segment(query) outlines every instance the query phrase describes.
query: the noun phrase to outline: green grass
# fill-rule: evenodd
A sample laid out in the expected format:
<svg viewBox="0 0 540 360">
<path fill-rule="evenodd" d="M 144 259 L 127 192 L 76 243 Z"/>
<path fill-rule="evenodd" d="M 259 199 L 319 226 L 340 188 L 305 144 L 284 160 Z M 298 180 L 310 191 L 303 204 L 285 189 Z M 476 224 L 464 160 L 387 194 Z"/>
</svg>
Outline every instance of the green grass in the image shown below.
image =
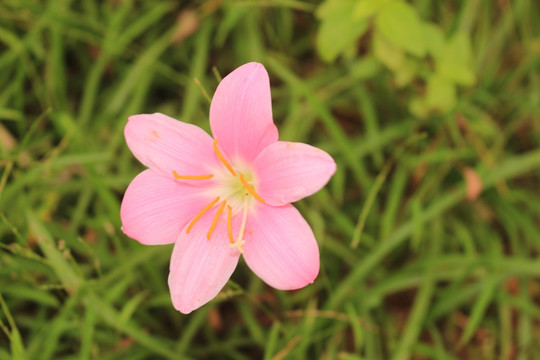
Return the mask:
<svg viewBox="0 0 540 360">
<path fill-rule="evenodd" d="M 319 2 L 290 1 L 73 1 L 3 0 L 0 7 L 0 360 L 9 359 L 416 359 L 540 359 L 540 20 L 540 6 L 533 0 L 499 1 L 411 1 L 420 18 L 438 25 L 447 37 L 461 30 L 471 42 L 471 67 L 476 79 L 474 85 L 457 87 L 456 103 L 449 109 L 419 118 L 409 111 L 411 99 L 425 92 L 424 78 L 433 70 L 429 58 L 419 60 L 419 76 L 407 86 L 396 86 L 395 73 L 371 56 L 371 32 L 364 33 L 333 62 L 323 62 L 315 41 L 322 21 L 316 14 Z M 124 191 L 133 177 L 143 169 L 124 144 L 123 131 L 128 115 L 161 112 L 208 129 L 209 103 L 201 87 L 211 96 L 218 83 L 214 68 L 222 76 L 247 61 L 263 61 L 271 77 L 274 117 L 283 140 L 308 142 L 329 152 L 338 164 L 338 171 L 326 189 L 296 204 L 315 232 L 321 251 L 321 273 L 314 284 L 295 292 L 274 291 L 255 276 L 243 262 L 216 300 L 189 315 L 179 314 L 171 305 L 167 284 L 171 246 L 146 247 L 126 237 L 120 230 L 119 208 Z M 463 176 L 467 168 L 483 188 L 478 196 L 467 195 L 473 184 Z"/>
</svg>

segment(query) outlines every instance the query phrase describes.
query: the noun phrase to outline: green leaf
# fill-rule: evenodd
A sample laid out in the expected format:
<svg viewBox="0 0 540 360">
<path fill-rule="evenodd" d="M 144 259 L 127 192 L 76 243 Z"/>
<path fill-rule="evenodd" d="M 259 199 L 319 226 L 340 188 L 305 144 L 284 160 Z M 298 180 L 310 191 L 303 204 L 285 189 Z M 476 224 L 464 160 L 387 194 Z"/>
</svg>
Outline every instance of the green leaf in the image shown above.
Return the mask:
<svg viewBox="0 0 540 360">
<path fill-rule="evenodd" d="M 403 62 L 401 63 L 400 67 L 395 70 L 395 82 L 398 87 L 403 87 L 409 84 L 415 77 L 417 73 L 418 67 L 417 62 L 412 60 L 409 58 L 405 58 Z"/>
<path fill-rule="evenodd" d="M 440 56 L 437 60 L 436 68 L 438 73 L 447 79 L 455 83 L 466 86 L 474 85 L 475 79 L 475 75 L 472 69 L 472 60 L 470 38 L 464 33 L 458 32 L 446 43 Z"/>
<path fill-rule="evenodd" d="M 452 36 L 445 47 L 444 56 L 452 58 L 454 62 L 461 64 L 470 64 L 472 59 L 471 50 L 471 46 L 469 37 L 463 32 L 458 32 Z"/>
<path fill-rule="evenodd" d="M 414 97 L 409 103 L 409 111 L 418 118 L 422 119 L 426 118 L 429 114 L 430 110 L 425 98 L 426 97 Z"/>
<path fill-rule="evenodd" d="M 426 102 L 429 107 L 434 110 L 443 111 L 443 112 L 449 109 L 455 105 L 456 99 L 456 90 L 454 84 L 446 79 L 433 73 L 428 79 L 426 97 Z"/>
<path fill-rule="evenodd" d="M 354 18 L 359 20 L 360 19 L 367 19 L 376 14 L 380 11 L 386 6 L 387 6 L 390 0 L 359 0 L 354 10 Z"/>
<path fill-rule="evenodd" d="M 443 53 L 445 46 L 445 40 L 443 31 L 437 26 L 431 23 L 423 23 L 424 31 L 424 36 L 426 43 L 426 50 L 432 57 L 436 58 L 440 58 Z"/>
<path fill-rule="evenodd" d="M 424 38 L 424 28 L 421 20 L 413 7 L 405 2 L 394 2 L 389 4 L 377 18 L 376 23 L 377 30 L 390 42 L 394 45 L 403 49 L 409 53 L 418 57 L 423 57 L 426 53 L 426 42 Z"/>
<path fill-rule="evenodd" d="M 417 73 L 418 67 L 417 62 L 407 57 L 403 50 L 389 42 L 384 37 L 374 33 L 373 40 L 374 53 L 377 59 L 393 71 L 395 76 L 395 82 L 398 87 L 402 87 L 410 83 L 414 78 Z"/>
<path fill-rule="evenodd" d="M 378 74 L 381 69 L 381 65 L 379 61 L 372 56 L 365 56 L 353 62 L 351 69 L 351 74 L 350 72 L 351 77 L 357 80 L 361 80 L 371 78 Z"/>
<path fill-rule="evenodd" d="M 394 71 L 400 68 L 405 60 L 405 54 L 401 48 L 397 47 L 390 43 L 384 38 L 376 33 L 373 37 L 373 47 L 376 58 L 389 68 Z"/>
<path fill-rule="evenodd" d="M 469 86 L 474 84 L 475 80 L 475 75 L 472 70 L 463 65 L 457 64 L 450 61 L 445 61 L 438 63 L 437 70 L 440 75 L 453 82 L 460 85 Z"/>
<path fill-rule="evenodd" d="M 326 0 L 317 8 L 316 13 L 317 18 L 324 20 L 337 17 L 341 15 L 344 7 L 352 6 L 352 1 L 348 0 Z"/>
<path fill-rule="evenodd" d="M 330 62 L 336 59 L 338 55 L 354 44 L 357 39 L 364 34 L 368 27 L 368 22 L 362 19 L 358 20 L 353 18 L 355 1 L 347 0 L 328 0 L 319 7 L 317 12 L 317 16 L 322 19 L 321 25 L 318 32 L 316 41 L 319 54 L 324 61 Z"/>
<path fill-rule="evenodd" d="M 456 89 L 454 84 L 446 79 L 436 74 L 431 74 L 427 80 L 427 87 L 425 95 L 422 97 L 416 97 L 411 100 L 409 104 L 409 111 L 419 118 L 425 118 L 432 112 L 445 112 L 452 108 L 456 102 Z"/>
</svg>

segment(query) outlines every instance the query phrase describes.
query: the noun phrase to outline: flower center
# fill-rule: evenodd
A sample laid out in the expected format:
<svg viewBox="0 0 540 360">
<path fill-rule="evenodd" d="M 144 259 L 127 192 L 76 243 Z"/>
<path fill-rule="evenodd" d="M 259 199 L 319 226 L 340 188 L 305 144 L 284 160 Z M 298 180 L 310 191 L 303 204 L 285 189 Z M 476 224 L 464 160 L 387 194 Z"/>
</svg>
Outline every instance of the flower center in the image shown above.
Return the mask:
<svg viewBox="0 0 540 360">
<path fill-rule="evenodd" d="M 245 242 L 244 237 L 247 219 L 247 214 L 253 199 L 265 204 L 265 200 L 258 195 L 253 186 L 253 175 L 245 170 L 243 173 L 234 168 L 231 164 L 225 157 L 218 147 L 218 138 L 213 141 L 213 148 L 216 155 L 227 171 L 220 173 L 217 189 L 219 194 L 196 215 L 187 226 L 186 231 L 188 234 L 197 221 L 208 211 L 216 206 L 219 206 L 216 212 L 210 227 L 207 233 L 207 239 L 210 240 L 212 234 L 222 214 L 226 208 L 227 214 L 227 232 L 231 247 L 237 248 L 240 253 L 244 252 L 242 246 Z M 214 174 L 192 175 L 181 175 L 173 170 L 173 175 L 176 180 L 205 180 L 214 178 Z M 238 213 L 242 211 L 242 217 L 239 231 L 235 239 L 232 229 L 232 223 L 233 213 Z"/>
</svg>

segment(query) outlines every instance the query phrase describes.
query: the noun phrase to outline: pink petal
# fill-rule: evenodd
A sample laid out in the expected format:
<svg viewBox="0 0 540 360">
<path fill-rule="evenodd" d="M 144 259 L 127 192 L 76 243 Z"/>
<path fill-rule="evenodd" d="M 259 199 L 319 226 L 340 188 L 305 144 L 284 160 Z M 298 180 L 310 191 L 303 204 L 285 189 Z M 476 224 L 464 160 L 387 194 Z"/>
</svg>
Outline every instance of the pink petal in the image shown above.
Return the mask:
<svg viewBox="0 0 540 360">
<path fill-rule="evenodd" d="M 209 241 L 206 236 L 218 207 L 217 205 L 198 220 L 188 234 L 183 230 L 175 244 L 171 259 L 169 279 L 168 280 L 172 301 L 175 308 L 182 313 L 187 314 L 205 304 L 216 296 L 226 283 L 236 267 L 240 254 L 237 250 L 230 247 L 227 232 L 225 210 Z M 203 208 L 206 204 L 202 203 L 200 207 Z"/>
<path fill-rule="evenodd" d="M 223 79 L 216 90 L 210 108 L 210 124 L 214 138 L 218 139 L 221 147 L 234 162 L 237 158 L 250 163 L 261 150 L 278 139 L 278 131 L 273 123 L 271 101 L 270 85 L 268 75 L 262 64 L 252 62 L 239 67 Z"/>
<path fill-rule="evenodd" d="M 257 193 L 270 205 L 278 206 L 297 201 L 318 191 L 327 183 L 336 170 L 336 165 L 332 157 L 322 150 L 306 144 L 280 141 L 272 144 L 263 150 L 255 160 L 253 167 L 258 181 L 255 185 Z"/>
<path fill-rule="evenodd" d="M 210 169 L 216 167 L 216 160 L 212 145 L 212 139 L 207 133 L 197 126 L 181 122 L 160 113 L 130 116 L 124 131 L 125 137 L 128 146 L 137 159 L 146 166 L 172 178 L 173 170 L 182 175 L 206 175 L 210 173 Z"/>
<path fill-rule="evenodd" d="M 141 173 L 131 182 L 126 191 L 121 206 L 120 213 L 122 224 L 122 229 L 126 235 L 146 245 L 156 245 L 174 243 L 184 226 L 200 211 L 200 207 L 206 200 L 197 188 L 172 180 L 159 174 L 152 170 L 146 170 Z"/>
<path fill-rule="evenodd" d="M 249 218 L 244 247 L 244 257 L 249 267 L 263 280 L 272 287 L 283 290 L 291 290 L 301 288 L 313 282 L 319 271 L 319 252 L 317 243 L 310 227 L 298 211 L 291 204 L 280 207 L 274 207 L 261 205 Z"/>
</svg>

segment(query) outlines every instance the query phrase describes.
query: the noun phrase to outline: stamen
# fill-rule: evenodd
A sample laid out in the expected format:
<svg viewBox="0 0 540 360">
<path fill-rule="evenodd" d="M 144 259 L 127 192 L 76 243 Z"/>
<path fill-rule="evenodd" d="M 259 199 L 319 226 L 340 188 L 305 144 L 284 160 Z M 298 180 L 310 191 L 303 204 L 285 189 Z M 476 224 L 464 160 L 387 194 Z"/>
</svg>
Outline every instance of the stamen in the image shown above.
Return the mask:
<svg viewBox="0 0 540 360">
<path fill-rule="evenodd" d="M 227 227 L 229 240 L 231 244 L 234 244 L 235 242 L 232 233 L 232 207 L 229 205 L 227 205 L 228 214 L 227 217 Z"/>
<path fill-rule="evenodd" d="M 219 149 L 217 145 L 218 143 L 218 139 L 215 139 L 213 144 L 213 148 L 215 152 L 219 159 L 223 164 L 231 173 L 234 176 L 236 176 L 236 172 L 235 171 L 228 161 L 225 158 Z"/>
<path fill-rule="evenodd" d="M 240 174 L 240 180 L 242 184 L 246 189 L 254 198 L 263 203 L 265 203 L 265 200 L 260 197 L 256 192 L 252 186 L 246 181 L 243 175 L 244 174 Z"/>
<path fill-rule="evenodd" d="M 213 174 L 203 175 L 180 175 L 175 171 L 173 169 L 173 175 L 176 179 L 183 180 L 202 180 L 209 179 L 213 177 Z"/>
<path fill-rule="evenodd" d="M 221 214 L 223 211 L 226 204 L 226 201 L 223 201 L 217 211 L 214 218 L 209 230 L 207 234 L 207 239 L 210 240 L 211 235 L 219 219 Z"/>
<path fill-rule="evenodd" d="M 211 208 L 219 201 L 220 197 L 218 196 L 200 211 L 192 220 L 189 224 L 185 232 L 189 234 L 190 231 L 193 226 L 200 217 Z"/>
</svg>

